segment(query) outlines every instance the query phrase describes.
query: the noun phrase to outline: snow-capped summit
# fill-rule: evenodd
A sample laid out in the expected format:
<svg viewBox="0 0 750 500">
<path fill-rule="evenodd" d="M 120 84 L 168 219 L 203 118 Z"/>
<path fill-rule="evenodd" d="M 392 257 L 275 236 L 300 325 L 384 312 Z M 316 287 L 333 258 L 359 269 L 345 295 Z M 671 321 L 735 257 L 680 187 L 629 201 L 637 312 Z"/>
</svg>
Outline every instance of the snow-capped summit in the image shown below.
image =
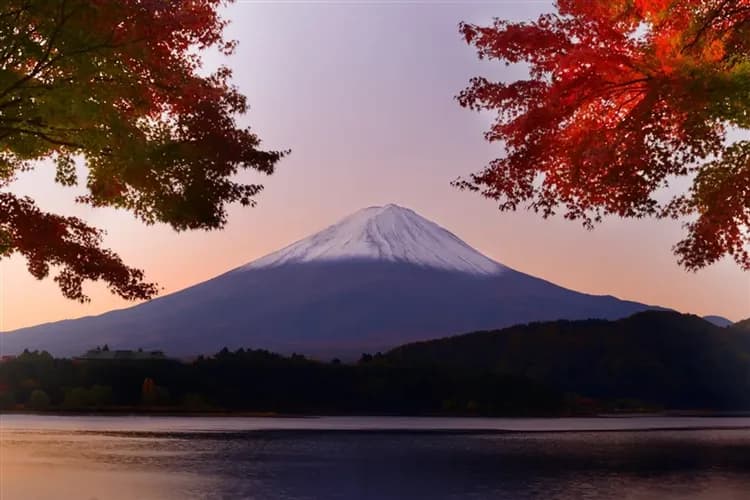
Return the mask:
<svg viewBox="0 0 750 500">
<path fill-rule="evenodd" d="M 393 204 L 375 206 L 359 210 L 326 229 L 248 264 L 244 269 L 254 269 L 279 266 L 285 264 L 348 260 L 376 260 L 406 263 L 446 270 L 489 275 L 498 274 L 505 270 L 504 266 L 479 253 L 452 233 L 409 209 Z"/>
</svg>

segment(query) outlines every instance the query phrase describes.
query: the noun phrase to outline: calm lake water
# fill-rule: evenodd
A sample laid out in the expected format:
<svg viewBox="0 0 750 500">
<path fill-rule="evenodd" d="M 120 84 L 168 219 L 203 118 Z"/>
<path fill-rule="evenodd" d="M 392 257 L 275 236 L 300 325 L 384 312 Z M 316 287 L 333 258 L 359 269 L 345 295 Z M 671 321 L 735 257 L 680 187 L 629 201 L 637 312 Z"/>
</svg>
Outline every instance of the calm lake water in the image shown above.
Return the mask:
<svg viewBox="0 0 750 500">
<path fill-rule="evenodd" d="M 656 417 L 577 419 L 472 419 L 349 417 L 331 418 L 65 417 L 0 415 L 0 499 L 302 499 L 621 499 L 686 499 L 737 500 L 750 498 L 750 418 L 660 418 Z"/>
</svg>

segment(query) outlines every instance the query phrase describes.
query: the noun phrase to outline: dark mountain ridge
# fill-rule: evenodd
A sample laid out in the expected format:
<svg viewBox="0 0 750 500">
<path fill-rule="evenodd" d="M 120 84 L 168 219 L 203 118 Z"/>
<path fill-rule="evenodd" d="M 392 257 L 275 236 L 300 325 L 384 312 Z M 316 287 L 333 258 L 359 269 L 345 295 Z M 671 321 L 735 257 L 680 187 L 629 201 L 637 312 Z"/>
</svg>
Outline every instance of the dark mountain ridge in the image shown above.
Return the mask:
<svg viewBox="0 0 750 500">
<path fill-rule="evenodd" d="M 750 331 L 741 325 L 720 328 L 696 316 L 666 311 L 646 311 L 615 321 L 598 320 L 538 322 L 498 330 L 478 332 L 402 346 L 389 352 L 386 357 L 393 362 L 410 365 L 436 364 L 462 369 L 488 370 L 527 377 L 565 391 L 599 399 L 633 399 L 675 408 L 750 409 Z"/>
</svg>

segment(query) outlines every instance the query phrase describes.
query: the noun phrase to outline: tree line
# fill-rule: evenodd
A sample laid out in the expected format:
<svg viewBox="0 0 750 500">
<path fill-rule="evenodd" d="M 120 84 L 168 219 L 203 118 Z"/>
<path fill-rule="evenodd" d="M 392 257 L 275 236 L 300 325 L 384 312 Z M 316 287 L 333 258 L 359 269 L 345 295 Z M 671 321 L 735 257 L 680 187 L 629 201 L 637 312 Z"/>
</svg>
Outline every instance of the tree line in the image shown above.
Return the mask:
<svg viewBox="0 0 750 500">
<path fill-rule="evenodd" d="M 262 350 L 242 349 L 221 352 L 186 362 L 169 359 L 85 360 L 57 359 L 45 352 L 25 352 L 15 359 L 0 363 L 0 405 L 3 409 L 71 411 L 82 410 L 262 412 L 308 414 L 333 414 L 560 415 L 622 410 L 689 409 L 750 410 L 750 324 L 743 322 L 727 328 L 718 327 L 698 317 L 666 311 L 649 311 L 616 321 L 594 320 L 541 322 L 405 345 L 384 354 L 363 354 L 357 363 L 323 362 L 300 355 L 283 356 Z"/>
<path fill-rule="evenodd" d="M 391 362 L 385 355 L 364 355 L 359 362 L 351 364 L 315 361 L 300 355 L 286 357 L 261 350 L 241 349 L 232 352 L 225 349 L 215 355 L 186 362 L 171 360 L 119 361 L 115 360 L 87 361 L 56 359 L 45 352 L 25 352 L 16 358 L 0 364 L 0 407 L 5 410 L 60 411 L 105 410 L 176 412 L 190 411 L 203 412 L 219 411 L 295 414 L 431 414 L 546 415 L 564 413 L 570 405 L 562 393 L 530 379 L 488 370 L 457 370 L 432 366 L 410 366 Z"/>
</svg>

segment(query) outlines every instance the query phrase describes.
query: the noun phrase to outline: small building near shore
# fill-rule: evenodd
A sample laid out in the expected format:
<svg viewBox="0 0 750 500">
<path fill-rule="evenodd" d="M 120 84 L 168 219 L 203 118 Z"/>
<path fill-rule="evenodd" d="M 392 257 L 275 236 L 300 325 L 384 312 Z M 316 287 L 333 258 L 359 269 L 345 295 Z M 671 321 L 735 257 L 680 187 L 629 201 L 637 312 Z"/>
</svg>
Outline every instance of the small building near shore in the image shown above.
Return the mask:
<svg viewBox="0 0 750 500">
<path fill-rule="evenodd" d="M 168 359 L 165 355 L 163 351 L 157 350 L 111 350 L 106 346 L 103 348 L 98 347 L 88 351 L 83 355 L 73 358 L 79 361 L 132 361 L 155 360 L 164 360 Z"/>
</svg>

